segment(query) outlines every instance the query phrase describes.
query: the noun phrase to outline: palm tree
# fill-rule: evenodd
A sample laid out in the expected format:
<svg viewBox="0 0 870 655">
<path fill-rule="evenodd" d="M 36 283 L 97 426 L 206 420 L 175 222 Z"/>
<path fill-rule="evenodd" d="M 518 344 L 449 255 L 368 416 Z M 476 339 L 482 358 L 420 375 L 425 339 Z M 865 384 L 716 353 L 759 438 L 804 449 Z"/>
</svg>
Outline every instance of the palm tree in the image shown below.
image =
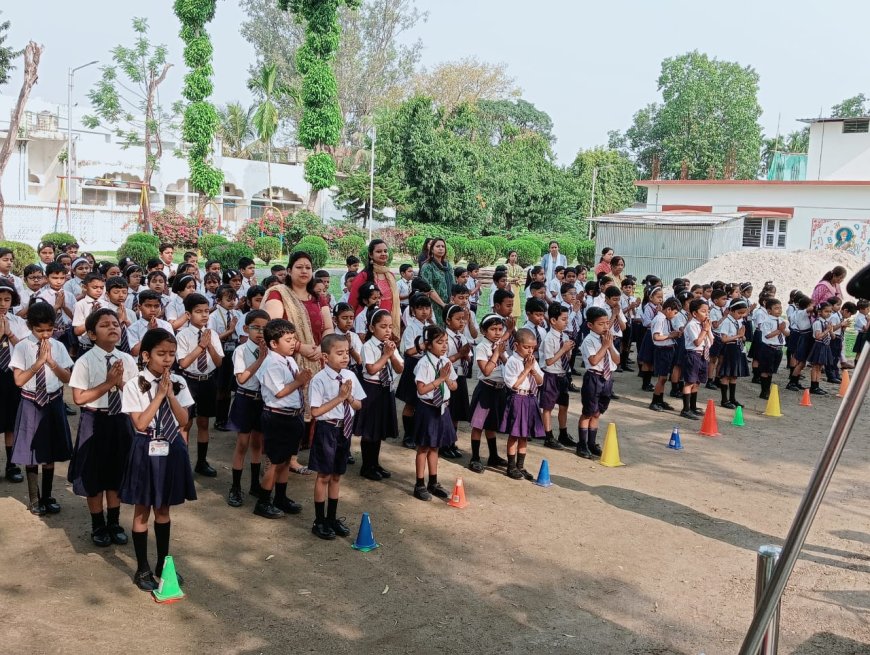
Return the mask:
<svg viewBox="0 0 870 655">
<path fill-rule="evenodd" d="M 230 102 L 224 107 L 218 108 L 219 121 L 218 134 L 222 139 L 224 154 L 231 157 L 248 158 L 252 155 L 257 137 L 253 123 L 254 107 L 244 108 L 240 102 Z"/>
<path fill-rule="evenodd" d="M 277 66 L 273 64 L 263 64 L 259 69 L 256 76 L 248 81 L 248 87 L 258 95 L 261 101 L 253 115 L 253 125 L 260 141 L 266 144 L 267 152 L 267 167 L 269 196 L 271 200 L 272 187 L 271 178 L 271 149 L 272 139 L 277 131 L 279 122 L 278 110 L 274 100 L 289 94 L 289 89 L 283 84 L 277 80 Z"/>
</svg>

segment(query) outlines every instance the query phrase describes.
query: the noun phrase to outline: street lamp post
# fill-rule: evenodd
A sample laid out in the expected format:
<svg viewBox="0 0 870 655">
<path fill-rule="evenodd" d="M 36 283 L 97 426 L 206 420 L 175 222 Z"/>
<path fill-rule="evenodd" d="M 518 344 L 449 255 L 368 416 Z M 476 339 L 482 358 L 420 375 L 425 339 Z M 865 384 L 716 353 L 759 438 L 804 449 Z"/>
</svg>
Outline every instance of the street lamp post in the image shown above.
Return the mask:
<svg viewBox="0 0 870 655">
<path fill-rule="evenodd" d="M 71 230 L 71 209 L 70 207 L 73 188 L 72 169 L 72 100 L 74 73 L 79 70 L 99 63 L 95 60 L 77 67 L 68 69 L 68 102 L 67 106 L 68 112 L 66 171 L 67 190 L 66 205 L 67 230 Z"/>
<path fill-rule="evenodd" d="M 370 169 L 369 209 L 368 212 L 368 231 L 369 243 L 372 239 L 372 226 L 373 214 L 374 192 L 375 157 L 376 131 L 376 126 L 373 124 L 372 131 L 371 156 Z"/>
</svg>

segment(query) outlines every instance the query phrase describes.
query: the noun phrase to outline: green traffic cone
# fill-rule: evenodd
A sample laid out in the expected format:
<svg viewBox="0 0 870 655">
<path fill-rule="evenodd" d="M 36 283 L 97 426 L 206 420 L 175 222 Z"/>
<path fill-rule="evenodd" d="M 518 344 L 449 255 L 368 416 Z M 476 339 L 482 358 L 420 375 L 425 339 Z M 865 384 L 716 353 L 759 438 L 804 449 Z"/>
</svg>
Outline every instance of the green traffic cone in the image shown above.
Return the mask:
<svg viewBox="0 0 870 655">
<path fill-rule="evenodd" d="M 734 426 L 740 427 L 744 426 L 743 406 L 737 406 L 732 424 Z"/>
<path fill-rule="evenodd" d="M 152 592 L 154 600 L 159 603 L 170 603 L 175 602 L 184 598 L 184 594 L 179 585 L 172 556 L 167 555 L 165 559 L 159 586 L 158 589 Z"/>
</svg>

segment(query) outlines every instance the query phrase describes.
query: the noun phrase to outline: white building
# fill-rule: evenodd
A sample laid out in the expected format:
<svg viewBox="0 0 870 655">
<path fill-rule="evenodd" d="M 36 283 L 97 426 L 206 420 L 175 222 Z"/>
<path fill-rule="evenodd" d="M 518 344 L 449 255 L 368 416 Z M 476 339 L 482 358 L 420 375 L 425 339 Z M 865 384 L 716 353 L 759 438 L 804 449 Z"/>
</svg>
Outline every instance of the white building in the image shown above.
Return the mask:
<svg viewBox="0 0 870 655">
<path fill-rule="evenodd" d="M 140 147 L 122 148 L 113 135 L 105 130 L 88 130 L 80 119 L 87 111 L 73 108 L 72 183 L 66 184 L 63 159 L 67 146 L 67 107 L 31 97 L 18 136 L 17 145 L 0 183 L 6 203 L 4 225 L 7 239 L 35 244 L 42 234 L 55 230 L 71 232 L 77 237 L 83 250 L 104 251 L 117 249 L 129 233 L 136 231 L 144 176 L 144 149 Z M 271 165 L 272 190 L 270 200 L 266 162 L 217 156 L 214 164 L 224 172 L 223 192 L 207 210 L 212 218 L 218 221 L 222 232 L 232 237 L 250 218 L 259 219 L 267 205 L 276 207 L 286 214 L 307 206 L 311 187 L 304 179 L 304 148 L 283 153 L 283 161 Z M 178 144 L 169 137 L 163 141 L 163 153 L 148 189 L 151 211 L 169 207 L 187 215 L 197 207 L 197 196 L 189 188 L 187 159 L 174 154 Z M 332 193 L 321 192 L 314 209 L 326 221 L 343 217 L 333 203 Z M 9 119 L 17 97 L 0 95 L 0 144 L 7 136 Z M 70 199 L 70 216 L 67 220 L 66 203 L 67 192 Z"/>
<path fill-rule="evenodd" d="M 742 243 L 734 244 L 734 248 L 837 249 L 848 251 L 870 262 L 870 117 L 844 119 L 840 118 L 806 119 L 810 126 L 810 144 L 806 159 L 805 179 L 791 180 L 640 180 L 635 183 L 648 189 L 647 211 L 691 211 L 719 213 L 750 212 L 744 220 Z"/>
</svg>

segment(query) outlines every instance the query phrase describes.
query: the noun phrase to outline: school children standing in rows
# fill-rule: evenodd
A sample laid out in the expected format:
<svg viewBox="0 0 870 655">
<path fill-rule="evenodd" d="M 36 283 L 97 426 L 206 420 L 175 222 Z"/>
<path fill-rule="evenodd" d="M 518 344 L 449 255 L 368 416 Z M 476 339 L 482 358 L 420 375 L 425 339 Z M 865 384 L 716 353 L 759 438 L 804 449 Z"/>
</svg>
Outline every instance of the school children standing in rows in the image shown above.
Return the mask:
<svg viewBox="0 0 870 655">
<path fill-rule="evenodd" d="M 5 479 L 13 483 L 21 483 L 24 478 L 20 467 L 13 462 L 14 429 L 21 396 L 21 391 L 15 381 L 11 365 L 12 353 L 17 344 L 28 337 L 31 333 L 26 321 L 12 313 L 12 308 L 20 304 L 20 299 L 14 285 L 4 278 L 0 283 L 0 396 L 4 400 L 0 406 L 0 430 L 4 435 L 5 457 Z"/>
<path fill-rule="evenodd" d="M 530 481 L 535 478 L 525 467 L 528 439 L 544 437 L 545 431 L 538 405 L 537 391 L 544 382 L 544 375 L 540 368 L 535 355 L 536 343 L 535 335 L 527 328 L 521 328 L 516 334 L 513 353 L 504 365 L 504 381 L 508 391 L 507 407 L 500 424 L 499 431 L 508 435 L 507 450 L 507 477 L 518 480 L 525 479 Z M 561 305 L 552 305 L 560 309 Z"/>
</svg>

